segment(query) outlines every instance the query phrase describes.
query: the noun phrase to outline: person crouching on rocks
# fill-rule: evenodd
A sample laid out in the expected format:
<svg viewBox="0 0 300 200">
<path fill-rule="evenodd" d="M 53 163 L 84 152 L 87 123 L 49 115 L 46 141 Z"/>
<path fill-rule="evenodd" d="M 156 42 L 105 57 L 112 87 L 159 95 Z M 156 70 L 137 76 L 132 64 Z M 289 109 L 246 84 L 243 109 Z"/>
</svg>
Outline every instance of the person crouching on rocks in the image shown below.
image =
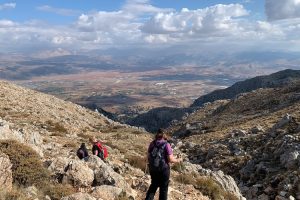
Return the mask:
<svg viewBox="0 0 300 200">
<path fill-rule="evenodd" d="M 153 200 L 158 187 L 160 188 L 159 195 L 159 200 L 167 200 L 169 180 L 170 176 L 170 163 L 178 163 L 182 161 L 182 159 L 178 159 L 174 158 L 172 149 L 170 145 L 167 141 L 166 136 L 161 128 L 159 129 L 156 135 L 154 140 L 150 144 L 148 150 L 148 160 L 151 179 L 151 184 L 147 192 L 145 200 Z"/>
<path fill-rule="evenodd" d="M 90 141 L 93 146 L 92 147 L 92 151 L 93 155 L 95 155 L 102 159 L 103 160 L 105 160 L 108 156 L 108 152 L 106 147 L 102 144 L 101 143 L 100 141 L 97 141 L 95 137 L 91 137 L 93 138 L 90 138 Z"/>
<path fill-rule="evenodd" d="M 80 147 L 77 151 L 77 154 L 78 158 L 82 160 L 82 159 L 86 161 L 87 161 L 89 156 L 85 143 L 82 143 Z"/>
</svg>

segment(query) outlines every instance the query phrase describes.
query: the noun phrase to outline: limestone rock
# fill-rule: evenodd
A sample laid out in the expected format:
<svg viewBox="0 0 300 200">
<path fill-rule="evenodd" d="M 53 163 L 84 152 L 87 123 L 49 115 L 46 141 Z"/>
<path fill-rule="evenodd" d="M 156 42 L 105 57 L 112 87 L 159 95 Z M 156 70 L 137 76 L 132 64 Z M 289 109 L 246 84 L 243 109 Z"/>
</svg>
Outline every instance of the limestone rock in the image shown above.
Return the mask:
<svg viewBox="0 0 300 200">
<path fill-rule="evenodd" d="M 96 198 L 101 198 L 107 200 L 114 200 L 119 197 L 123 190 L 117 187 L 108 185 L 104 185 L 100 186 L 96 186 L 91 195 Z"/>
<path fill-rule="evenodd" d="M 98 186 L 103 185 L 110 185 L 119 187 L 123 189 L 129 188 L 129 187 L 126 181 L 121 175 L 117 173 L 108 165 L 103 161 L 96 156 L 92 155 L 89 159 L 87 163 L 90 168 L 94 171 L 95 177 L 94 184 Z"/>
<path fill-rule="evenodd" d="M 232 177 L 228 175 L 225 175 L 222 171 L 218 170 L 220 171 L 212 171 L 210 175 L 223 189 L 232 193 L 236 196 L 241 200 L 245 199 L 244 198 L 241 193 L 236 183 Z"/>
<path fill-rule="evenodd" d="M 299 151 L 294 151 L 292 152 L 287 152 L 283 154 L 280 156 L 280 160 L 281 164 L 287 168 L 287 169 L 291 169 L 297 167 L 297 165 L 299 161 L 298 161 L 300 157 L 298 156 L 300 155 Z"/>
<path fill-rule="evenodd" d="M 245 137 L 247 135 L 247 131 L 243 130 L 236 129 L 232 131 L 231 131 L 230 135 L 232 136 L 230 137 Z"/>
<path fill-rule="evenodd" d="M 251 128 L 250 132 L 253 134 L 257 134 L 263 132 L 264 132 L 264 130 L 262 126 L 258 125 L 256 126 L 252 128 Z"/>
<path fill-rule="evenodd" d="M 67 158 L 63 157 L 56 157 L 58 158 L 54 158 L 51 162 L 50 160 L 51 163 L 48 168 L 51 172 L 57 175 L 61 175 L 64 174 L 67 166 L 70 162 L 71 160 Z"/>
<path fill-rule="evenodd" d="M 91 170 L 85 162 L 78 160 L 72 160 L 68 165 L 66 171 L 66 172 L 63 178 L 63 182 L 70 183 L 75 186 L 84 187 L 88 187 L 92 185 L 94 178 L 94 174 L 93 170 Z"/>
<path fill-rule="evenodd" d="M 6 154 L 1 154 L 0 152 L 0 184 L 2 189 L 9 191 L 12 189 L 12 180 L 13 182 L 12 176 L 12 172 L 11 168 L 12 166 L 11 162 L 9 158 Z"/>
<path fill-rule="evenodd" d="M 77 193 L 61 198 L 61 200 L 96 200 L 96 199 L 97 198 L 95 198 L 90 195 L 86 193 Z M 98 200 L 99 200 L 101 199 L 97 199 Z"/>
<path fill-rule="evenodd" d="M 290 114 L 286 114 L 283 118 L 272 127 L 273 130 L 275 130 L 283 127 L 287 124 L 293 120 L 293 118 Z"/>
</svg>

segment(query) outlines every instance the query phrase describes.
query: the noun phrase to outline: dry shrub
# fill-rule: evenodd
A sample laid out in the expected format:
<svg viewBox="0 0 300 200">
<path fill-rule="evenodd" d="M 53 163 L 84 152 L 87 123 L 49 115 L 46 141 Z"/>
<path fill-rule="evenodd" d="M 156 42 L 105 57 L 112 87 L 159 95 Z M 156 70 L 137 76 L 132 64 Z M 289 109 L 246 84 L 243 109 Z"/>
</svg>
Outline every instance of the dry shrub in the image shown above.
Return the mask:
<svg viewBox="0 0 300 200">
<path fill-rule="evenodd" d="M 7 192 L 8 191 L 0 191 L 0 199 L 3 200 L 30 200 L 30 199 L 26 197 L 20 188 L 13 187 L 12 190 Z"/>
<path fill-rule="evenodd" d="M 66 142 L 63 146 L 63 147 L 75 149 L 76 147 L 80 147 L 79 146 L 76 142 L 72 141 L 70 141 Z"/>
<path fill-rule="evenodd" d="M 70 195 L 75 193 L 76 192 L 74 188 L 70 185 L 64 184 L 46 184 L 42 190 L 44 194 L 49 196 L 52 200 L 60 200 L 62 197 Z"/>
<path fill-rule="evenodd" d="M 225 198 L 223 197 L 227 194 L 226 193 L 221 187 L 221 186 L 216 183 L 212 178 L 206 177 L 205 178 L 201 177 L 196 180 L 196 184 L 194 185 L 196 189 L 200 190 L 202 193 L 203 194 L 209 197 L 210 199 L 215 200 L 220 200 Z"/>
<path fill-rule="evenodd" d="M 175 179 L 176 181 L 182 184 L 196 185 L 195 184 L 195 177 L 191 174 L 180 174 L 176 176 Z"/>
<path fill-rule="evenodd" d="M 13 181 L 16 185 L 29 186 L 34 185 L 38 186 L 42 183 L 49 180 L 50 174 L 48 170 L 44 168 L 41 159 L 37 153 L 33 149 L 26 145 L 17 142 L 13 140 L 2 140 L 0 143 L 0 151 L 8 155 L 12 163 Z"/>
<path fill-rule="evenodd" d="M 66 133 L 68 132 L 66 128 L 62 125 L 60 123 L 54 122 L 50 120 L 49 120 L 45 122 L 47 126 L 47 130 L 51 132 L 53 132 L 57 134 L 60 134 L 58 135 L 59 137 L 61 133 L 62 134 Z"/>
<path fill-rule="evenodd" d="M 182 173 L 183 173 L 184 169 L 185 171 L 185 166 L 183 162 L 179 162 L 181 163 L 177 163 L 173 164 L 171 168 L 172 168 L 172 170 Z"/>
<path fill-rule="evenodd" d="M 125 155 L 125 159 L 127 159 L 129 164 L 134 167 L 137 168 L 141 169 L 142 171 L 146 171 L 147 165 L 147 159 L 148 158 L 134 155 Z"/>
</svg>

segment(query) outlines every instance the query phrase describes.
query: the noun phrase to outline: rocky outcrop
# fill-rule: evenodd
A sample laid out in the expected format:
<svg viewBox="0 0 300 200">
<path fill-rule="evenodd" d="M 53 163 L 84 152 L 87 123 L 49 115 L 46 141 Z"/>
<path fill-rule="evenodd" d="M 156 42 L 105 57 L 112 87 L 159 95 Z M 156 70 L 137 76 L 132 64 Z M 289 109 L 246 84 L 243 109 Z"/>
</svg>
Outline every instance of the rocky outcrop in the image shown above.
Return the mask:
<svg viewBox="0 0 300 200">
<path fill-rule="evenodd" d="M 220 170 L 218 171 L 211 171 L 209 174 L 224 190 L 230 192 L 240 199 L 241 200 L 246 200 L 241 193 L 240 190 L 235 181 L 231 176 L 227 175 L 226 175 Z"/>
<path fill-rule="evenodd" d="M 42 138 L 39 133 L 35 131 L 31 131 L 26 128 L 23 128 L 18 130 L 14 130 L 9 126 L 12 125 L 8 122 L 0 118 L 0 140 L 16 140 L 21 143 L 25 143 L 38 152 L 40 156 L 43 156 L 43 153 L 41 149 L 42 142 Z"/>
<path fill-rule="evenodd" d="M 126 181 L 121 175 L 117 173 L 107 164 L 96 156 L 94 156 L 92 155 L 89 159 L 87 163 L 90 168 L 94 171 L 95 178 L 93 183 L 95 187 L 96 186 L 105 185 L 110 185 L 125 189 L 129 187 Z"/>
<path fill-rule="evenodd" d="M 12 188 L 12 184 L 13 180 L 12 175 L 12 165 L 8 156 L 7 155 L 0 152 L 0 181 L 1 189 L 4 189 L 6 191 L 10 191 Z"/>
<path fill-rule="evenodd" d="M 65 171 L 65 173 L 62 182 L 67 183 L 69 183 L 76 187 L 90 187 L 92 184 L 94 180 L 94 171 L 88 167 L 88 166 L 85 162 L 78 160 L 73 160 L 66 166 Z"/>
</svg>

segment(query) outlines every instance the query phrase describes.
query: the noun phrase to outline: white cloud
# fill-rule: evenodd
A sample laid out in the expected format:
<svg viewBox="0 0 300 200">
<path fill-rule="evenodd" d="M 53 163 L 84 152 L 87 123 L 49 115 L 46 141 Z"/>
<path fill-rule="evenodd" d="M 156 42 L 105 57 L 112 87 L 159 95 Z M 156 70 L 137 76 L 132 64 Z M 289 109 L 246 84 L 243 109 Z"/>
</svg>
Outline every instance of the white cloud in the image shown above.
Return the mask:
<svg viewBox="0 0 300 200">
<path fill-rule="evenodd" d="M 12 27 L 16 25 L 17 24 L 10 20 L 0 20 L 0 28 L 5 28 Z"/>
<path fill-rule="evenodd" d="M 25 50 L 40 48 L 46 49 L 51 48 L 55 49 L 60 48 L 68 50 L 90 50 L 104 47 L 122 47 L 126 48 L 129 46 L 142 47 L 147 46 L 147 48 L 162 46 L 182 45 L 193 48 L 206 48 L 210 45 L 214 48 L 220 50 L 229 48 L 237 44 L 240 46 L 255 45 L 260 46 L 274 42 L 280 48 L 289 48 L 288 44 L 293 43 L 300 44 L 300 19 L 294 18 L 295 19 L 268 21 L 254 21 L 251 17 L 251 13 L 242 4 L 217 5 L 201 9 L 191 10 L 184 8 L 180 11 L 176 11 L 172 9 L 159 8 L 150 4 L 148 0 L 129 0 L 120 10 L 112 11 L 93 11 L 82 14 L 78 14 L 78 19 L 68 26 L 49 25 L 43 21 L 33 20 L 24 23 L 16 22 L 6 19 L 0 19 L 0 51 L 16 48 Z M 49 6 L 43 8 L 44 11 L 59 13 L 65 15 L 73 14 L 72 10 L 64 10 L 59 11 L 55 8 Z"/>
<path fill-rule="evenodd" d="M 5 4 L 0 4 L 0 10 L 8 9 L 12 9 L 16 7 L 16 3 L 3 3 Z"/>
<path fill-rule="evenodd" d="M 144 33 L 153 34 L 168 34 L 172 37 L 178 37 L 178 33 L 186 37 L 192 36 L 193 37 L 220 36 L 230 34 L 235 34 L 242 29 L 242 23 L 236 18 L 242 17 L 248 15 L 247 11 L 242 5 L 238 4 L 223 5 L 219 4 L 214 6 L 203 9 L 193 10 L 183 9 L 179 12 L 163 13 L 158 13 L 143 25 L 141 29 Z"/>
<path fill-rule="evenodd" d="M 265 2 L 265 6 L 266 14 L 269 20 L 278 20 L 292 18 L 299 18 L 300 16 L 300 0 L 266 0 Z"/>
<path fill-rule="evenodd" d="M 171 8 L 162 8 L 156 7 L 150 4 L 149 0 L 127 0 L 127 3 L 124 5 L 122 11 L 123 9 L 126 13 L 127 12 L 138 14 L 152 13 L 167 12 L 171 12 L 175 10 Z"/>
<path fill-rule="evenodd" d="M 75 16 L 81 13 L 81 11 L 69 9 L 62 8 L 58 8 L 52 7 L 48 5 L 44 5 L 42 6 L 36 7 L 38 8 L 36 9 L 41 11 L 54 13 L 59 15 L 68 16 Z"/>
</svg>

